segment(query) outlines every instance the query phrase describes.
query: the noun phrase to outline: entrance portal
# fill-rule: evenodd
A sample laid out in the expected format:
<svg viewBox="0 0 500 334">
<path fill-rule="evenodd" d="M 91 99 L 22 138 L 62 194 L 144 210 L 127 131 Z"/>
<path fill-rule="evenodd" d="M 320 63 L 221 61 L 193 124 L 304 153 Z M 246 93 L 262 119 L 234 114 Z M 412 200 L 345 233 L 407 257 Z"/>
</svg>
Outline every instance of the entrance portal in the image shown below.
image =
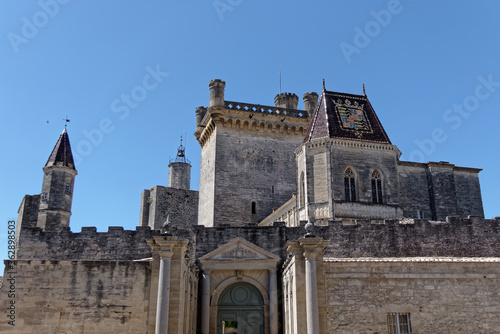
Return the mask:
<svg viewBox="0 0 500 334">
<path fill-rule="evenodd" d="M 222 293 L 218 302 L 217 325 L 217 334 L 265 334 L 264 323 L 264 304 L 262 295 L 258 289 L 249 283 L 235 283 L 226 288 Z"/>
</svg>

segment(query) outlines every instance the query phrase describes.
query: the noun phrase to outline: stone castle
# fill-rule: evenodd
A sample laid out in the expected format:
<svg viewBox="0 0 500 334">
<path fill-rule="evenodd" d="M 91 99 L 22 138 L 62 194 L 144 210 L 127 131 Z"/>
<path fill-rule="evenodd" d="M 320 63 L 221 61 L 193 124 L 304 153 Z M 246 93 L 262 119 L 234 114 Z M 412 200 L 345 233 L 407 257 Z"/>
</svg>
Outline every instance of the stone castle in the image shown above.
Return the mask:
<svg viewBox="0 0 500 334">
<path fill-rule="evenodd" d="M 304 93 L 304 110 L 298 110 L 298 96 L 290 93 L 277 94 L 274 106 L 228 101 L 224 97 L 225 81 L 211 80 L 209 106 L 196 108 L 196 138 L 202 147 L 199 191 L 190 190 L 191 166 L 181 143 L 176 158 L 169 163 L 169 186 L 155 186 L 142 192 L 139 227 L 132 231 L 111 225 L 106 233 L 97 232 L 95 227 L 84 227 L 78 234 L 69 228 L 76 173 L 67 130 L 62 132 L 46 164 L 41 194 L 24 196 L 17 221 L 15 255 L 6 265 L 0 299 L 5 315 L 0 323 L 1 333 L 203 333 L 309 334 L 338 333 L 500 333 L 500 248 L 500 218 L 484 219 L 478 168 L 460 167 L 447 162 L 418 163 L 399 160 L 401 153 L 391 142 L 364 91 L 362 95 L 327 91 L 323 83 L 322 93 Z"/>
</svg>

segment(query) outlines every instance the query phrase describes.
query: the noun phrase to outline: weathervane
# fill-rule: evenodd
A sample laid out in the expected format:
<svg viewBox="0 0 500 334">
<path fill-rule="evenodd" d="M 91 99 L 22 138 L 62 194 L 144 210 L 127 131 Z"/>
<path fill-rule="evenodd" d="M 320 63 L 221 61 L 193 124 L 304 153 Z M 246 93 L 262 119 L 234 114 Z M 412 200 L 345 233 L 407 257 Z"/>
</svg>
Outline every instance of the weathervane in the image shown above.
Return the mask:
<svg viewBox="0 0 500 334">
<path fill-rule="evenodd" d="M 63 119 L 65 122 L 65 129 L 67 126 L 67 124 L 71 121 L 67 118 L 69 117 L 67 115 L 65 119 Z"/>
</svg>

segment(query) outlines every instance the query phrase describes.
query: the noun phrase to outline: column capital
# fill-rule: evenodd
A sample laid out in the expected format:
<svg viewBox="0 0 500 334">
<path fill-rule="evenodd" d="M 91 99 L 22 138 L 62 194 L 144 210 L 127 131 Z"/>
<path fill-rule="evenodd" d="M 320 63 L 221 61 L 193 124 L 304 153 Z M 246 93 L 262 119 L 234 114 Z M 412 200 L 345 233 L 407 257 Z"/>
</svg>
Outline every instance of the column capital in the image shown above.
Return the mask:
<svg viewBox="0 0 500 334">
<path fill-rule="evenodd" d="M 270 274 L 276 274 L 277 273 L 277 269 L 268 269 Z"/>
<path fill-rule="evenodd" d="M 147 240 L 148 245 L 153 249 L 153 253 L 158 253 L 161 259 L 170 259 L 174 252 L 174 247 L 179 245 L 179 242 L 184 240 L 179 240 L 179 238 L 170 236 L 155 236 L 153 240 Z"/>
<path fill-rule="evenodd" d="M 286 245 L 286 248 L 287 252 L 292 254 L 293 255 L 302 255 L 302 249 L 298 241 L 288 241 Z"/>
<path fill-rule="evenodd" d="M 298 242 L 302 247 L 304 251 L 304 257 L 307 259 L 313 259 L 322 254 L 324 250 L 327 246 L 329 242 L 320 238 L 301 238 Z"/>
</svg>

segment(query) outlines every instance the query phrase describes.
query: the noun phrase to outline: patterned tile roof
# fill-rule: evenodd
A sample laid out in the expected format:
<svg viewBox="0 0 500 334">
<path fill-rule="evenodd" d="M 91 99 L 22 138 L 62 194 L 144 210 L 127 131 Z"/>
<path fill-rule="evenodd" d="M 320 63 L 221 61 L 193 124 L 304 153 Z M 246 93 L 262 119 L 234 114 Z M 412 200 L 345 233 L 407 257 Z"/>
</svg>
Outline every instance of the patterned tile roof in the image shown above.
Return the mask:
<svg viewBox="0 0 500 334">
<path fill-rule="evenodd" d="M 304 139 L 304 143 L 319 139 L 330 138 L 338 138 L 380 142 L 391 144 L 389 139 L 377 116 L 368 99 L 365 95 L 360 95 L 334 92 L 323 89 L 318 105 L 312 117 Z"/>
<path fill-rule="evenodd" d="M 45 167 L 54 166 L 63 166 L 75 169 L 74 164 L 71 148 L 68 135 L 66 129 L 64 129 L 59 138 L 50 155 Z"/>
</svg>

